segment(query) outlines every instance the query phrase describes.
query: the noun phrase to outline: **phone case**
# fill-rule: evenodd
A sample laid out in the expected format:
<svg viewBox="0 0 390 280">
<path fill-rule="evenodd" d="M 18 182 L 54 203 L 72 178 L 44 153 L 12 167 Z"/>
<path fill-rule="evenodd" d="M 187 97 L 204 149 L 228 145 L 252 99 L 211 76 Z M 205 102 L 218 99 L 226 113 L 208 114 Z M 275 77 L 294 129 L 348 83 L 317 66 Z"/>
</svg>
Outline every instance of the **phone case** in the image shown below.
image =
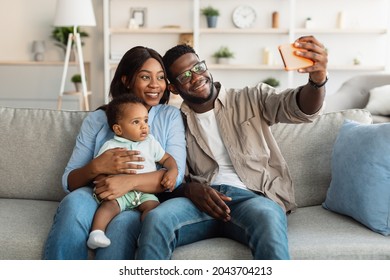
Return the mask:
<svg viewBox="0 0 390 280">
<path fill-rule="evenodd" d="M 311 60 L 306 58 L 300 57 L 294 54 L 294 51 L 298 50 L 302 50 L 301 49 L 294 47 L 293 44 L 284 44 L 286 45 L 282 45 L 278 46 L 278 48 L 282 58 L 284 64 L 285 70 L 295 70 L 308 67 L 313 65 L 315 63 Z"/>
</svg>

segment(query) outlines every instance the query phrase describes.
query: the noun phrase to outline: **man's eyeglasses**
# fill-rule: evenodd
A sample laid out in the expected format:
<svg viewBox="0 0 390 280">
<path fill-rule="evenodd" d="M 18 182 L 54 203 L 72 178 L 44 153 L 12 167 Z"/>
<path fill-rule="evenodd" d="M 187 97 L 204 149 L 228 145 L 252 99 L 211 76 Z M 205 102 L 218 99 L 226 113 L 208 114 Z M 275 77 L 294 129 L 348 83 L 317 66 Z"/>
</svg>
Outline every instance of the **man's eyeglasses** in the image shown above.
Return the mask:
<svg viewBox="0 0 390 280">
<path fill-rule="evenodd" d="M 207 69 L 207 67 L 205 61 L 201 61 L 196 64 L 190 69 L 182 73 L 176 77 L 176 79 L 179 83 L 183 85 L 191 81 L 192 77 L 192 73 L 199 74 L 197 75 L 204 73 Z"/>
</svg>

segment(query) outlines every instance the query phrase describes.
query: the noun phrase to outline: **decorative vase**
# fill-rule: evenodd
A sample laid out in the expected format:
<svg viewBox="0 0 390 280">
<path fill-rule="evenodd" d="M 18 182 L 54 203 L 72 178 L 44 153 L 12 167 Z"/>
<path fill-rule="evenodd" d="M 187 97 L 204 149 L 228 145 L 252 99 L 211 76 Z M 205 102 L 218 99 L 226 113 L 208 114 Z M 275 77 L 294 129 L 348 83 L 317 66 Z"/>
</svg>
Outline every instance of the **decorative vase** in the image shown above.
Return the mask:
<svg viewBox="0 0 390 280">
<path fill-rule="evenodd" d="M 308 29 L 312 28 L 314 27 L 314 23 L 312 19 L 311 18 L 307 18 L 305 21 L 305 28 Z"/>
<path fill-rule="evenodd" d="M 34 61 L 43 61 L 44 59 L 45 46 L 45 42 L 43 41 L 33 41 L 32 47 L 32 51 L 34 55 Z"/>
<path fill-rule="evenodd" d="M 75 88 L 76 92 L 81 92 L 82 90 L 82 84 L 78 82 L 76 83 L 74 83 Z"/>
<path fill-rule="evenodd" d="M 207 24 L 208 28 L 215 28 L 217 24 L 217 22 L 218 16 L 207 16 Z"/>
<path fill-rule="evenodd" d="M 217 64 L 229 64 L 231 63 L 231 59 L 227 57 L 219 57 L 221 58 L 217 58 Z"/>
<path fill-rule="evenodd" d="M 276 11 L 272 13 L 272 28 L 279 28 L 279 13 Z"/>
</svg>

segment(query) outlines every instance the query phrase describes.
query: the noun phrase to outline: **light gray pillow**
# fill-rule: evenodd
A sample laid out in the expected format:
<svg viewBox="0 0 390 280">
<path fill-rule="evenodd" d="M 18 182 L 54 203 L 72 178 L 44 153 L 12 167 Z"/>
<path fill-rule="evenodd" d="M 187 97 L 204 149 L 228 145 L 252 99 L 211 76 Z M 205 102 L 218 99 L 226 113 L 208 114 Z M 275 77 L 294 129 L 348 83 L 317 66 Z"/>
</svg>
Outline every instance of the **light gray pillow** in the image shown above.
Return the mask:
<svg viewBox="0 0 390 280">
<path fill-rule="evenodd" d="M 289 168 L 295 188 L 295 196 L 298 207 L 320 205 L 325 200 L 327 191 L 331 180 L 331 156 L 336 137 L 345 119 L 354 120 L 358 122 L 367 124 L 372 123 L 372 119 L 371 115 L 368 111 L 361 109 L 351 109 L 338 112 L 327 113 L 318 117 L 313 123 L 297 124 L 277 124 L 272 127 L 272 131 Z"/>
<path fill-rule="evenodd" d="M 369 99 L 365 109 L 371 112 L 371 114 L 376 115 L 382 115 L 386 116 L 390 115 L 390 84 L 371 89 L 369 93 Z"/>
<path fill-rule="evenodd" d="M 0 145 L 2 152 L 0 163 L 0 197 L 6 198 L 34 199 L 59 201 L 65 194 L 62 188 L 61 179 L 63 172 L 72 152 L 81 124 L 88 112 L 65 111 L 41 109 L 8 108 L 0 107 Z"/>
</svg>

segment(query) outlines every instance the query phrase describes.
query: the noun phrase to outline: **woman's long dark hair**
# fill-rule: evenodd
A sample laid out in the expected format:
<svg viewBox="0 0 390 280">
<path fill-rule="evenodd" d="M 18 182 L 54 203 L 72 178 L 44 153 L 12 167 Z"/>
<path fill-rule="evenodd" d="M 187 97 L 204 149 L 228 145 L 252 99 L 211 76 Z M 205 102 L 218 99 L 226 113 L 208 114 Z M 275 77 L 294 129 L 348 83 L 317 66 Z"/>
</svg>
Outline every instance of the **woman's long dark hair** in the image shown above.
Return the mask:
<svg viewBox="0 0 390 280">
<path fill-rule="evenodd" d="M 166 85 L 168 85 L 167 75 L 161 55 L 156 51 L 150 48 L 145 47 L 141 46 L 136 46 L 127 51 L 122 58 L 118 65 L 111 83 L 109 96 L 113 99 L 125 93 L 131 93 L 133 89 L 136 75 L 142 66 L 149 58 L 153 58 L 157 60 L 160 64 L 163 69 L 165 76 Z M 170 94 L 168 88 L 164 92 L 162 97 L 159 103 L 162 104 L 168 103 Z M 125 82 L 123 77 L 126 77 Z"/>
</svg>

